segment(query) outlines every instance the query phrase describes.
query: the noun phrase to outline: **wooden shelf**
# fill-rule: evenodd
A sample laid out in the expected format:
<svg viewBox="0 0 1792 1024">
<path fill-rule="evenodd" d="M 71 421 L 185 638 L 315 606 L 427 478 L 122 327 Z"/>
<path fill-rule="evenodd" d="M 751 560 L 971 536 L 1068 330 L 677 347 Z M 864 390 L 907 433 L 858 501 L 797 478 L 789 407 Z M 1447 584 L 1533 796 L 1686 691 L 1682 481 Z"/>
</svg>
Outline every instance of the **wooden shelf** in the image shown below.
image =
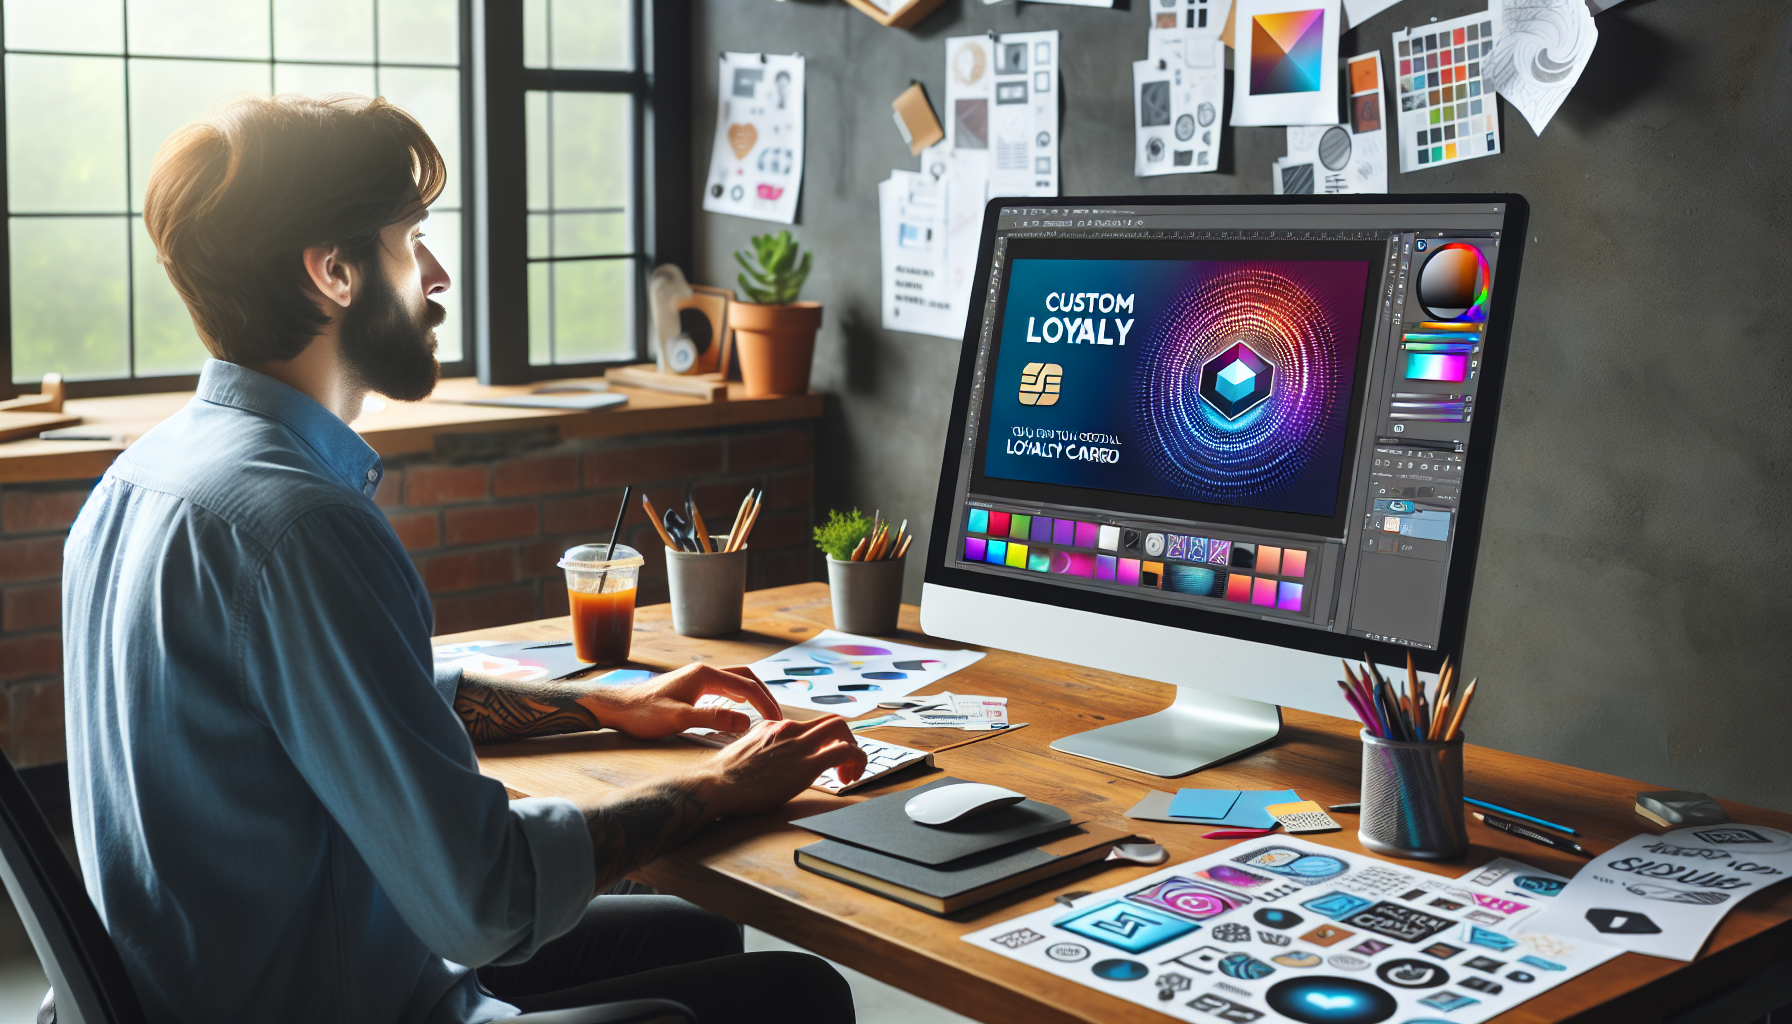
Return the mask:
<svg viewBox="0 0 1792 1024">
<path fill-rule="evenodd" d="M 851 5 L 885 27 L 911 29 L 940 6 L 944 0 L 910 0 L 897 4 L 893 10 L 887 13 L 869 0 L 845 0 Z"/>
</svg>

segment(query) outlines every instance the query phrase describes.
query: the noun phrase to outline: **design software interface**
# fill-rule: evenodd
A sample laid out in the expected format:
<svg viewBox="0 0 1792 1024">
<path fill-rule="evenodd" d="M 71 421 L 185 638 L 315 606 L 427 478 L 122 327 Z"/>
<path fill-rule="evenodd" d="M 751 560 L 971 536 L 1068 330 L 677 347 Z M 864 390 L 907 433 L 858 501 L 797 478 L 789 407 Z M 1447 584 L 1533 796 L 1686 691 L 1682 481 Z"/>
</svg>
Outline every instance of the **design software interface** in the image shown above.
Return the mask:
<svg viewBox="0 0 1792 1024">
<path fill-rule="evenodd" d="M 1435 650 L 1440 632 L 1504 209 L 1499 203 L 1431 206 L 1008 208 L 999 216 L 979 337 L 948 560 L 954 569 L 1025 576 L 1056 584 Z"/>
</svg>

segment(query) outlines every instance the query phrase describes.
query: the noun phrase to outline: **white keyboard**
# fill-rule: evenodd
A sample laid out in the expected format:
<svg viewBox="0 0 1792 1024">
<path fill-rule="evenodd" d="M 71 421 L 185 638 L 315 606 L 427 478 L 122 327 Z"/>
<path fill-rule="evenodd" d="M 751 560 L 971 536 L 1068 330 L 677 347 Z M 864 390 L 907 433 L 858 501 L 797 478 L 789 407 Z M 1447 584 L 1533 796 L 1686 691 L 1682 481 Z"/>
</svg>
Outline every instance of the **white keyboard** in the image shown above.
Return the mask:
<svg viewBox="0 0 1792 1024">
<path fill-rule="evenodd" d="M 932 753 L 874 739 L 855 733 L 853 738 L 867 756 L 867 765 L 861 777 L 853 783 L 841 784 L 835 769 L 830 769 L 817 778 L 811 787 L 836 795 L 841 795 L 891 773 L 921 763 L 931 766 L 933 762 Z M 739 734 L 697 728 L 684 731 L 680 736 L 690 742 L 714 748 L 725 747 L 739 738 Z M 707 695 L 699 700 L 698 707 L 729 706 L 750 716 L 749 728 L 763 719 L 750 704 L 736 703 L 720 695 Z"/>
</svg>

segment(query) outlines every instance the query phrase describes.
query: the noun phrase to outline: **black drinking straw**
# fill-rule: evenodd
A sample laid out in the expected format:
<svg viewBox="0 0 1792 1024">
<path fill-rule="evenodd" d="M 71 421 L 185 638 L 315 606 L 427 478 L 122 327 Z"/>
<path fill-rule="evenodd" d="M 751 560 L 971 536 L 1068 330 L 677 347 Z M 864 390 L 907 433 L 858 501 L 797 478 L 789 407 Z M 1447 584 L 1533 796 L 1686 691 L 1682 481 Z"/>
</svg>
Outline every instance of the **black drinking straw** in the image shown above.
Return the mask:
<svg viewBox="0 0 1792 1024">
<path fill-rule="evenodd" d="M 615 549 L 620 529 L 628 508 L 628 502 L 632 489 L 632 485 L 626 485 L 619 509 L 618 515 L 615 521 L 606 553 L 606 562 L 615 561 Z M 607 568 L 600 577 L 598 593 L 602 593 L 604 584 L 607 580 Z"/>
</svg>

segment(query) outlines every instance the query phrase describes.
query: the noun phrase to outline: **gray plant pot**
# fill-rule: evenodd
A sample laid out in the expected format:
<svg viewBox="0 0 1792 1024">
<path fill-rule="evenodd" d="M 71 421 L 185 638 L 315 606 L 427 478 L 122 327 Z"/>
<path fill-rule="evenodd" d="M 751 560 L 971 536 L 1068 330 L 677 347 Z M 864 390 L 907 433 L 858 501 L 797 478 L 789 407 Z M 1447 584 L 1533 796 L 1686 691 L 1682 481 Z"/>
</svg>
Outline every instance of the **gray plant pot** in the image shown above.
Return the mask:
<svg viewBox="0 0 1792 1024">
<path fill-rule="evenodd" d="M 866 562 L 839 561 L 830 555 L 827 559 L 835 628 L 850 633 L 874 635 L 886 635 L 896 633 L 906 558 Z"/>
<path fill-rule="evenodd" d="M 681 635 L 693 637 L 717 637 L 730 635 L 740 631 L 747 565 L 747 549 L 734 552 L 699 553 L 665 550 L 674 631 Z M 711 541 L 719 546 L 726 538 L 716 537 Z"/>
</svg>

